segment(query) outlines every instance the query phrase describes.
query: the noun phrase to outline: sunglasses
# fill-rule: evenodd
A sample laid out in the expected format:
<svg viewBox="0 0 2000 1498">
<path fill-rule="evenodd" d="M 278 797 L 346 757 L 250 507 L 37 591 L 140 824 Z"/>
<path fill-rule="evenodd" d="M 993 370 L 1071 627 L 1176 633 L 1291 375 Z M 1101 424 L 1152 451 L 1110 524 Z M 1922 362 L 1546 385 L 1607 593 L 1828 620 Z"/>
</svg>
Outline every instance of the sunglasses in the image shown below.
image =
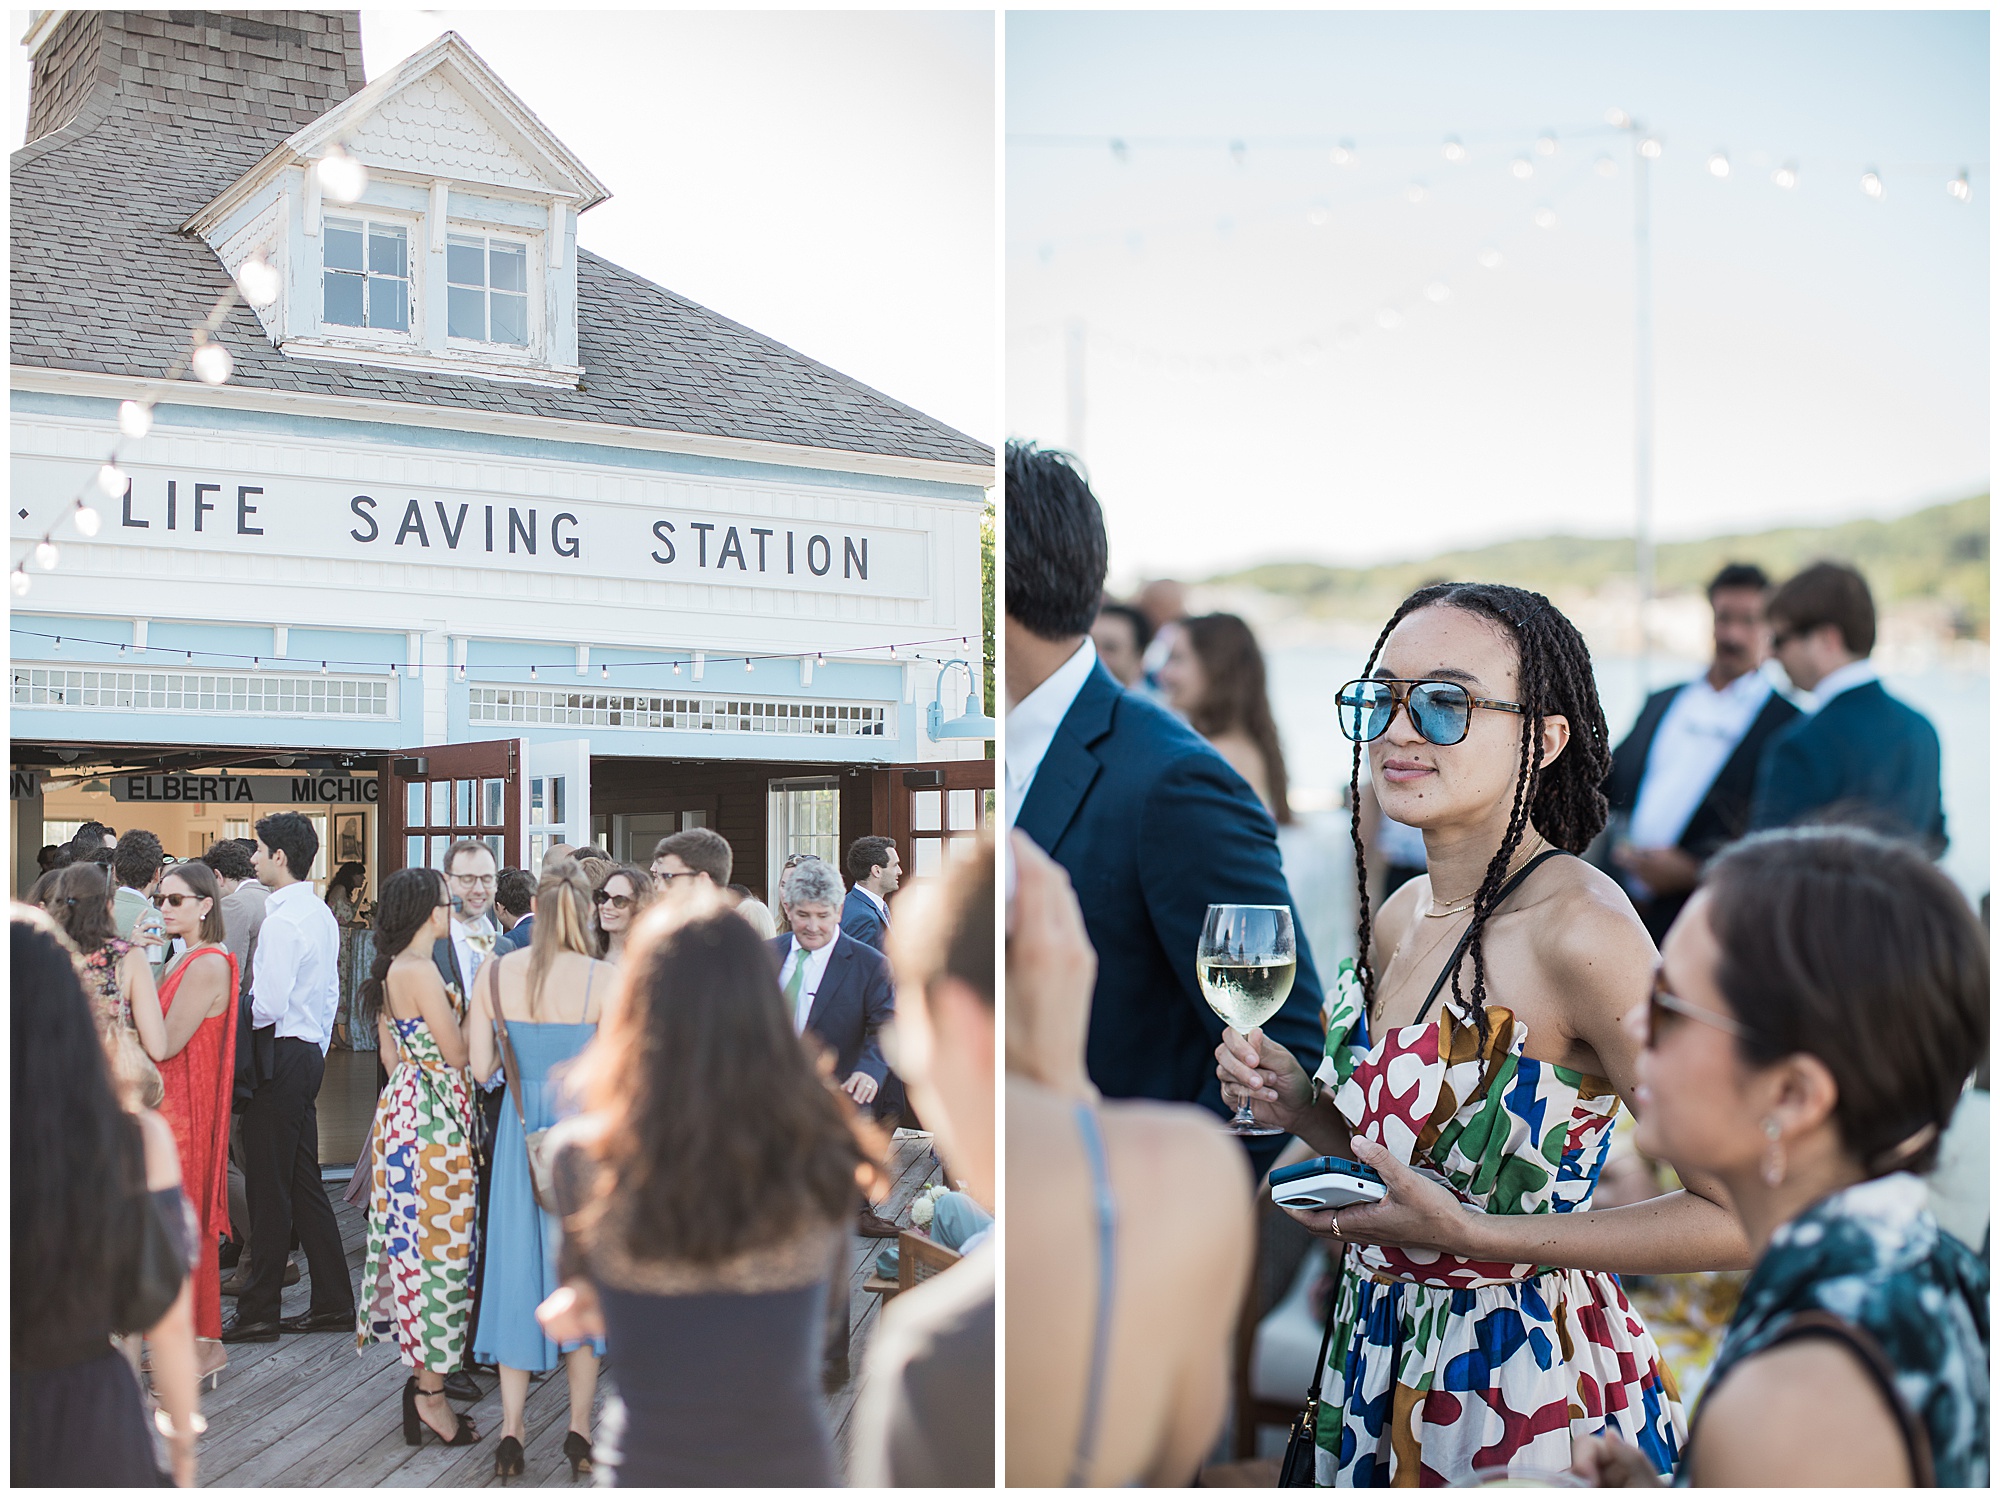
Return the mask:
<svg viewBox="0 0 2000 1498">
<path fill-rule="evenodd" d="M 621 910 L 629 909 L 634 903 L 634 896 L 619 894 L 612 894 L 604 890 L 598 890 L 593 895 L 593 903 L 598 906 L 610 905 Z"/>
<path fill-rule="evenodd" d="M 1441 680 L 1411 681 L 1367 679 L 1347 682 L 1338 692 L 1339 728 L 1345 738 L 1362 744 L 1385 734 L 1399 710 L 1405 710 L 1414 729 L 1424 740 L 1440 747 L 1461 743 L 1467 735 L 1472 709 L 1483 708 L 1520 714 L 1525 711 L 1521 704 L 1472 696 L 1463 685 Z"/>
<path fill-rule="evenodd" d="M 208 898 L 192 894 L 171 893 L 162 895 L 160 899 L 161 904 L 176 909 L 184 904 L 191 903 L 199 899 Z"/>
<path fill-rule="evenodd" d="M 1730 1016 L 1696 1006 L 1674 994 L 1666 985 L 1663 966 L 1656 969 L 1648 1004 L 1646 1048 L 1655 1048 L 1664 1036 L 1686 1019 L 1710 1025 L 1741 1040 L 1751 1039 L 1753 1032 Z"/>
</svg>

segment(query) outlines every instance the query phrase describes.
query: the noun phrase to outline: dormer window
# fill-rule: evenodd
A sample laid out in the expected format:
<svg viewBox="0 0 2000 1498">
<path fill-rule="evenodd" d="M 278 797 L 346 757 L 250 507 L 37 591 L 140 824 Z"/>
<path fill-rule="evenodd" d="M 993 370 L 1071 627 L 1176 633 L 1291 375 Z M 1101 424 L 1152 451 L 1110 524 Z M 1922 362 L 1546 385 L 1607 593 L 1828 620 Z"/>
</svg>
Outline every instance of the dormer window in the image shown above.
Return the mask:
<svg viewBox="0 0 2000 1498">
<path fill-rule="evenodd" d="M 409 332 L 411 300 L 409 230 L 405 224 L 380 220 L 327 217 L 323 226 L 324 259 L 323 322 L 330 326 L 388 330 L 405 334 Z"/>
<path fill-rule="evenodd" d="M 524 347 L 529 343 L 528 248 L 523 241 L 493 236 L 452 233 L 447 244 L 448 332 L 449 338 Z"/>
</svg>

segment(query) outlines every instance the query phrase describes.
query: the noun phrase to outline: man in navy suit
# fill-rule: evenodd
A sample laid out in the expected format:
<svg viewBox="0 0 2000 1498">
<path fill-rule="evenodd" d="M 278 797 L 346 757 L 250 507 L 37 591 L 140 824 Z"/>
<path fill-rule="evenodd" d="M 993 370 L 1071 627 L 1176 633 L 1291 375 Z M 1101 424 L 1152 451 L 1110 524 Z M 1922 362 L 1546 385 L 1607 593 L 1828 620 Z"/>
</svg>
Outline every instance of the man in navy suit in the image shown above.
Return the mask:
<svg viewBox="0 0 2000 1498">
<path fill-rule="evenodd" d="M 1708 585 L 1715 645 L 1711 667 L 1702 677 L 1652 694 L 1615 756 L 1604 790 L 1622 833 L 1612 851 L 1615 870 L 1657 945 L 1696 887 L 1704 861 L 1748 830 L 1751 798 L 1762 756 L 1772 737 L 1799 716 L 1798 710 L 1772 687 L 1760 670 L 1769 650 L 1769 577 L 1755 565 L 1730 563 Z"/>
<path fill-rule="evenodd" d="M 808 858 L 783 874 L 781 896 L 792 930 L 767 943 L 777 962 L 779 983 L 797 1033 L 813 1032 L 835 1056 L 834 1075 L 844 1078 L 841 1087 L 864 1108 L 877 1102 L 889 1072 L 879 1042 L 880 1029 L 894 1014 L 894 995 L 887 961 L 881 951 L 847 937 L 838 924 L 843 888 L 837 871 L 822 859 Z M 899 1229 L 864 1205 L 860 1215 L 860 1231 L 867 1236 L 894 1237 Z"/>
<path fill-rule="evenodd" d="M 840 927 L 843 933 L 863 944 L 884 952 L 890 917 L 885 898 L 899 887 L 902 870 L 899 855 L 892 838 L 865 835 L 850 845 L 846 857 L 846 869 L 851 885 L 842 908 Z"/>
<path fill-rule="evenodd" d="M 1814 695 L 1814 711 L 1774 738 L 1762 767 L 1752 805 L 1751 826 L 1758 829 L 1825 821 L 1857 823 L 1918 841 L 1936 858 L 1947 846 L 1941 791 L 1941 751 L 1937 733 L 1926 717 L 1886 692 L 1870 659 L 1876 635 L 1875 610 L 1867 584 L 1856 569 L 1823 561 L 1785 582 L 1770 602 L 1774 653 L 1796 686 Z"/>
<path fill-rule="evenodd" d="M 1213 1056 L 1224 1025 L 1201 996 L 1195 973 L 1196 948 L 1209 903 L 1291 905 L 1272 820 L 1246 782 L 1211 746 L 1163 708 L 1124 690 L 1099 663 L 1089 634 L 1106 575 L 1108 549 L 1099 505 L 1067 457 L 1016 443 L 1007 454 L 1006 668 L 1008 805 L 1015 824 L 1068 870 L 1099 962 L 1085 1057 L 1092 1082 L 1108 1097 L 1197 1102 L 1225 1118 Z M 1296 912 L 1298 967 L 1290 998 L 1264 1029 L 1267 1038 L 1290 1049 L 1309 1072 L 1319 1065 L 1321 986 Z M 1246 1138 L 1252 1162 L 1261 1170 L 1276 1156 L 1281 1137 Z"/>
</svg>

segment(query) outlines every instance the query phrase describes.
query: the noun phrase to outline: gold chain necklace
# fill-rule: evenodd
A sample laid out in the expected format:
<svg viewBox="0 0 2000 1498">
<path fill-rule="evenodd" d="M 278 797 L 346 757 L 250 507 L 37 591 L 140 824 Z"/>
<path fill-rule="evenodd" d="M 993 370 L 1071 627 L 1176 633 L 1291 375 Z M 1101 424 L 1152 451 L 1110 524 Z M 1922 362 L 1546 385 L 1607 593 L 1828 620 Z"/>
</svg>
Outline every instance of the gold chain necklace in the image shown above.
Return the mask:
<svg viewBox="0 0 2000 1498">
<path fill-rule="evenodd" d="M 1439 903 L 1433 897 L 1432 908 L 1422 913 L 1428 919 L 1447 919 L 1465 912 L 1476 900 L 1479 891 L 1475 889 L 1472 893 L 1464 897 Z M 1508 876 L 1550 846 L 1537 831 L 1536 836 L 1536 846 L 1529 851 L 1526 857 L 1517 856 L 1519 864 L 1510 865 Z"/>
</svg>

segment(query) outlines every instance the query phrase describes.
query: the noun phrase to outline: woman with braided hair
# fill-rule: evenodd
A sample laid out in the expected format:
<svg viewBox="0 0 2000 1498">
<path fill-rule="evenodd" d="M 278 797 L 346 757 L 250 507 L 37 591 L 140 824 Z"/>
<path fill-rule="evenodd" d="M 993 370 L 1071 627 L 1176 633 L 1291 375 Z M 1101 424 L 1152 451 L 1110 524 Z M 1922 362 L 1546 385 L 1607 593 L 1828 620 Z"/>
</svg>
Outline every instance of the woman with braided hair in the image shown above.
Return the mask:
<svg viewBox="0 0 2000 1498">
<path fill-rule="evenodd" d="M 1681 1401 L 1656 1347 L 1613 1276 L 1744 1266 L 1748 1247 L 1718 1182 L 1690 1172 L 1683 1191 L 1625 1208 L 1588 1212 L 1617 1107 L 1634 1094 L 1642 1011 L 1657 954 L 1619 886 L 1577 856 L 1604 826 L 1609 746 L 1586 646 L 1572 624 L 1541 595 L 1497 584 L 1438 584 L 1410 595 L 1384 628 L 1363 674 L 1338 692 L 1341 731 L 1353 741 L 1356 789 L 1363 749 L 1384 813 L 1423 831 L 1430 870 L 1397 889 L 1371 921 L 1363 850 L 1356 834 L 1361 950 L 1333 983 L 1324 1063 L 1310 1078 L 1283 1047 L 1227 1030 L 1216 1055 L 1226 1104 L 1247 1096 L 1255 1113 L 1326 1153 L 1355 1159 L 1377 1171 L 1390 1188 L 1381 1202 L 1295 1216 L 1345 1257 L 1331 1319 L 1317 1438 L 1320 1483 L 1352 1486 L 1461 1484 L 1478 1468 L 1567 1469 L 1573 1438 L 1617 1434 L 1665 1473 L 1686 1436 Z"/>
</svg>

